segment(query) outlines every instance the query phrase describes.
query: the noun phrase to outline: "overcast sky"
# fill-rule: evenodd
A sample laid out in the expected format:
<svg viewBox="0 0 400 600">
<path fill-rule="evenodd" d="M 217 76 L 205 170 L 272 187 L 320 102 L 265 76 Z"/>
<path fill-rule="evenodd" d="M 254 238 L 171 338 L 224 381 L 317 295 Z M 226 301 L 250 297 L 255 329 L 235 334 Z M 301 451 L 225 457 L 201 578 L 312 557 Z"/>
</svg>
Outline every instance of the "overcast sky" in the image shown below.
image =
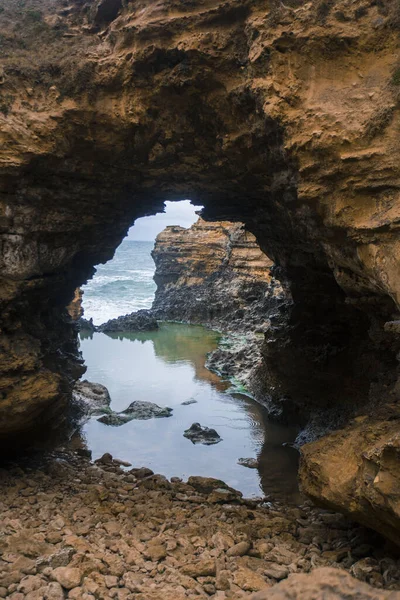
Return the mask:
<svg viewBox="0 0 400 600">
<path fill-rule="evenodd" d="M 189 200 L 177 202 L 165 201 L 166 208 L 165 213 L 160 213 L 154 216 L 137 219 L 134 225 L 129 230 L 127 239 L 138 241 L 154 241 L 157 235 L 168 225 L 179 225 L 187 228 L 197 221 L 198 217 L 194 212 L 201 209 L 201 206 L 195 206 L 191 205 Z"/>
</svg>

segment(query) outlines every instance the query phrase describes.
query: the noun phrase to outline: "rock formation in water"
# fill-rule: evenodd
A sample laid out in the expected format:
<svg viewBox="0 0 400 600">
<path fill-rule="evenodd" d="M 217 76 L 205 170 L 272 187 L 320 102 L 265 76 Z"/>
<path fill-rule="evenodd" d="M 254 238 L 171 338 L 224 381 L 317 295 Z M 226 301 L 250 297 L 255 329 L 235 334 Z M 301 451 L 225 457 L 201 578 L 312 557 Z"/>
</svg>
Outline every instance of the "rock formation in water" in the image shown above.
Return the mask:
<svg viewBox="0 0 400 600">
<path fill-rule="evenodd" d="M 188 229 L 177 226 L 166 227 L 157 237 L 152 255 L 156 266 L 154 278 L 157 286 L 152 312 L 160 319 L 205 324 L 230 334 L 229 342 L 221 344 L 207 359 L 207 367 L 227 378 L 233 378 L 252 391 L 260 402 L 265 403 L 266 392 L 258 376 L 261 365 L 261 347 L 264 334 L 270 325 L 270 319 L 290 301 L 280 283 L 273 275 L 273 263 L 261 250 L 252 234 L 241 223 L 219 222 L 207 222 L 200 219 Z"/>
<path fill-rule="evenodd" d="M 157 288 L 152 310 L 161 319 L 168 319 L 193 323 L 204 323 L 223 330 L 264 332 L 268 326 L 268 314 L 286 300 L 281 285 L 271 274 L 273 263 L 260 249 L 253 235 L 245 230 L 243 224 L 226 222 L 207 222 L 200 219 L 188 229 L 177 226 L 166 227 L 157 237 L 152 255 L 156 266 L 154 278 Z"/>
<path fill-rule="evenodd" d="M 242 221 L 278 267 L 277 273 L 293 300 L 273 321 L 263 348 L 265 381 L 270 387 L 272 401 L 299 412 L 338 406 L 338 410 L 399 401 L 398 332 L 400 297 L 399 256 L 399 74 L 398 51 L 400 19 L 396 0 L 286 0 L 225 0 L 142 2 L 28 0 L 2 3 L 0 27 L 2 62 L 0 77 L 0 308 L 0 439 L 21 444 L 21 433 L 56 419 L 70 398 L 72 382 L 85 370 L 77 358 L 76 332 L 65 310 L 77 288 L 93 274 L 93 265 L 109 259 L 135 218 L 160 211 L 164 200 L 188 198 L 205 206 L 203 219 Z M 363 463 L 362 443 L 357 449 L 358 466 Z M 374 436 L 378 448 L 383 440 L 379 429 Z M 304 470 L 311 468 L 310 453 L 304 459 Z M 400 472 L 392 469 L 397 482 Z"/>
<path fill-rule="evenodd" d="M 107 322 L 97 327 L 94 327 L 94 330 L 106 333 L 111 332 L 134 332 L 153 331 L 158 329 L 158 323 L 152 311 L 144 310 L 139 310 L 139 311 L 107 321 Z"/>
</svg>

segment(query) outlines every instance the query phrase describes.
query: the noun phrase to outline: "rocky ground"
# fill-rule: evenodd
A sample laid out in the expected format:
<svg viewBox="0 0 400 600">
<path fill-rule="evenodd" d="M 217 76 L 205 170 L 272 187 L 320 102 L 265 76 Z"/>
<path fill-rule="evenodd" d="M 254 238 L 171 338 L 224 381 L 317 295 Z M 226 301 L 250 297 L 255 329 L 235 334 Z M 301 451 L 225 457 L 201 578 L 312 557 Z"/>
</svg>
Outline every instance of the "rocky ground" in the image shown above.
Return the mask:
<svg viewBox="0 0 400 600">
<path fill-rule="evenodd" d="M 114 598 L 118 600 L 179 600 L 189 598 L 228 600 L 251 598 L 258 592 L 262 598 L 340 598 L 343 590 L 349 590 L 347 598 L 387 598 L 387 594 L 363 585 L 360 581 L 391 590 L 400 589 L 400 562 L 375 534 L 340 515 L 313 507 L 305 502 L 301 507 L 283 507 L 241 498 L 240 494 L 219 481 L 200 477 L 191 477 L 186 484 L 173 477 L 171 481 L 144 468 L 123 470 L 119 461 L 106 454 L 97 464 L 70 451 L 60 451 L 35 465 L 11 465 L 0 470 L 1 499 L 0 550 L 0 597 L 12 600 L 60 600 L 66 598 L 85 600 Z M 324 595 L 317 581 L 329 586 L 329 595 Z M 342 570 L 319 571 L 319 567 L 328 566 Z M 309 591 L 300 596 L 296 595 L 304 584 Z M 343 569 L 351 573 L 358 581 L 348 579 Z M 303 575 L 315 569 L 315 576 L 311 579 Z M 400 594 L 394 592 L 389 598 L 398 599 Z M 333 595 L 337 585 L 339 595 Z"/>
</svg>

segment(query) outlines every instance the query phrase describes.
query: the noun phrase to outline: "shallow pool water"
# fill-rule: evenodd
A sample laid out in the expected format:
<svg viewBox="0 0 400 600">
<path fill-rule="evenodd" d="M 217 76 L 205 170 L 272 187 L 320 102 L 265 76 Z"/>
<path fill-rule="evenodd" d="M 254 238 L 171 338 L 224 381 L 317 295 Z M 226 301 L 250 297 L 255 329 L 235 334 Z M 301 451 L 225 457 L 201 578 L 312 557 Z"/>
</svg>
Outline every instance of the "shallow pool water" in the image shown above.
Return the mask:
<svg viewBox="0 0 400 600">
<path fill-rule="evenodd" d="M 89 336 L 81 335 L 81 349 L 87 366 L 86 379 L 106 385 L 111 395 L 111 409 L 122 412 L 133 400 L 144 400 L 171 407 L 174 411 L 171 417 L 141 421 L 134 420 L 119 427 L 106 426 L 93 417 L 82 428 L 81 436 L 95 459 L 108 452 L 137 466 L 146 466 L 168 477 L 175 476 L 186 478 L 191 475 L 200 475 L 220 478 L 230 485 L 242 491 L 245 496 L 259 496 L 264 494 L 272 499 L 295 501 L 298 496 L 297 479 L 297 451 L 283 444 L 294 440 L 297 430 L 269 422 L 264 408 L 246 395 L 235 393 L 225 381 L 204 367 L 206 354 L 218 346 L 219 334 L 199 326 L 163 323 L 158 331 L 138 334 L 111 334 L 95 333 Z M 222 439 L 220 443 L 210 446 L 194 444 L 183 436 L 183 432 L 195 422 L 216 429 Z M 238 458 L 259 458 L 259 469 L 251 469 L 237 464 Z M 193 398 L 197 402 L 186 406 L 181 403 Z"/>
</svg>

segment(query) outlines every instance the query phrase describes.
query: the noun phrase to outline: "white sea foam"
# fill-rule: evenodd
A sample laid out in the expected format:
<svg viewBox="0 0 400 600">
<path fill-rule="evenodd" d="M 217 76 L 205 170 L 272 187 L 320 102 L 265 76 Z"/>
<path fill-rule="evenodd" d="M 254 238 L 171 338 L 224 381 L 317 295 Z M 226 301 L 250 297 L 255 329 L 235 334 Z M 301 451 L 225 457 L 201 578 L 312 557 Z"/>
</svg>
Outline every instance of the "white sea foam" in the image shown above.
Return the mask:
<svg viewBox="0 0 400 600">
<path fill-rule="evenodd" d="M 99 265 L 94 276 L 83 289 L 84 293 L 83 299 L 84 315 L 87 319 L 92 318 L 95 324 L 98 325 L 108 320 L 137 310 L 150 308 L 152 304 L 156 285 L 153 280 L 154 264 L 150 254 L 153 243 L 131 242 L 123 242 L 112 260 L 104 265 Z"/>
</svg>

